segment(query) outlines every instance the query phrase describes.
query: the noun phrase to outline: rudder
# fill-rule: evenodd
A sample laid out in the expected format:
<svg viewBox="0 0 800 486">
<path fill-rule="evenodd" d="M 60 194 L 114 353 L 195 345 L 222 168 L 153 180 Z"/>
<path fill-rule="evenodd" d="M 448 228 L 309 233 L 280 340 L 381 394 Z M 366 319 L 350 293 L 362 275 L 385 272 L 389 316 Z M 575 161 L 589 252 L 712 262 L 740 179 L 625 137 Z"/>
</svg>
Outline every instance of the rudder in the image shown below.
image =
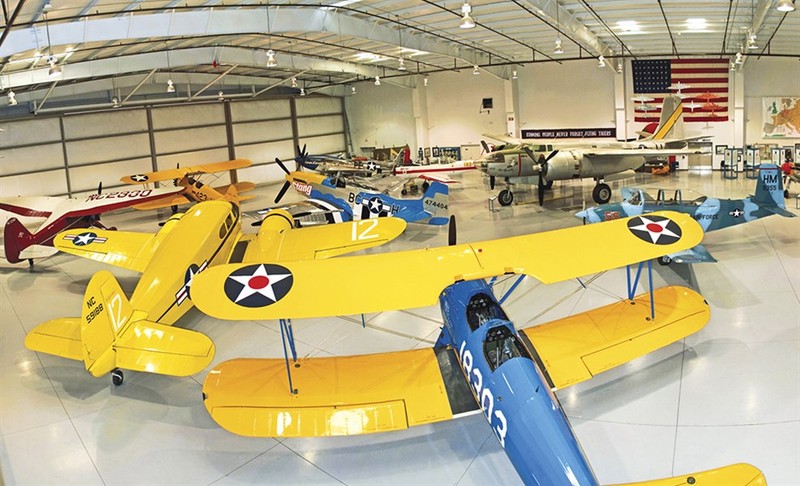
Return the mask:
<svg viewBox="0 0 800 486">
<path fill-rule="evenodd" d="M 432 214 L 429 224 L 440 225 L 447 224 L 449 217 L 449 190 L 447 185 L 435 181 L 430 184 L 428 189 L 424 194 L 422 198 L 423 209 Z"/>
<path fill-rule="evenodd" d="M 666 138 L 672 131 L 676 123 L 680 119 L 683 110 L 682 101 L 677 95 L 668 95 L 664 97 L 662 106 L 661 115 L 658 127 L 651 138 L 654 140 L 660 140 Z"/>
<path fill-rule="evenodd" d="M 759 167 L 759 175 L 754 196 L 753 201 L 764 207 L 778 207 L 785 210 L 784 197 L 782 179 L 780 170 L 778 166 L 774 164 L 761 164 Z"/>
<path fill-rule="evenodd" d="M 95 377 L 102 376 L 117 367 L 114 346 L 116 339 L 120 336 L 131 319 L 134 311 L 129 301 L 114 276 L 109 271 L 100 271 L 93 276 L 86 289 L 81 316 L 81 338 L 83 358 L 86 369 Z"/>
<path fill-rule="evenodd" d="M 22 251 L 33 244 L 33 236 L 21 222 L 16 218 L 12 217 L 6 223 L 4 229 L 4 249 L 6 259 L 11 263 L 18 263 L 22 261 L 19 256 Z"/>
</svg>

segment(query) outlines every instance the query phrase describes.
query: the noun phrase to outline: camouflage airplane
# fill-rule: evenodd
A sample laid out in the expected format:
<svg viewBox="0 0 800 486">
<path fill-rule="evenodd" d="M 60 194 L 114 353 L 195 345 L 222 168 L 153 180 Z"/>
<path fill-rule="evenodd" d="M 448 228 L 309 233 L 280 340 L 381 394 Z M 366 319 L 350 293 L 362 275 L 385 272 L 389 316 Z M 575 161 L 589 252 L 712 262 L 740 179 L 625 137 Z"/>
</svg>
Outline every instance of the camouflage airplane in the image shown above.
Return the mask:
<svg viewBox="0 0 800 486">
<path fill-rule="evenodd" d="M 682 201 L 681 190 L 676 190 L 672 199 L 666 199 L 666 191 L 660 188 L 655 199 L 642 189 L 622 188 L 623 202 L 617 203 L 605 204 L 578 212 L 575 216 L 591 223 L 606 221 L 663 210 L 669 210 L 691 214 L 700 224 L 705 232 L 725 228 L 776 214 L 786 217 L 796 217 L 793 213 L 786 210 L 783 198 L 783 187 L 779 168 L 773 164 L 761 164 L 755 195 L 742 199 L 720 199 L 703 196 L 691 201 Z M 666 265 L 673 261 L 679 263 L 717 262 L 701 244 L 690 249 L 661 257 L 658 262 Z"/>
</svg>

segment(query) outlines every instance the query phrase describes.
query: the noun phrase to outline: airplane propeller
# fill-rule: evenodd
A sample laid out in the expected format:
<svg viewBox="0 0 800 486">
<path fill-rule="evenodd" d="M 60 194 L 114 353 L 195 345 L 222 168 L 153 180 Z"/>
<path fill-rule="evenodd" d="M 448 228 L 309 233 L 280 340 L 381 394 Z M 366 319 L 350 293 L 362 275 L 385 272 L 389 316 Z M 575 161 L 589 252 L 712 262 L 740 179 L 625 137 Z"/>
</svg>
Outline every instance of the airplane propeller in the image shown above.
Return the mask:
<svg viewBox="0 0 800 486">
<path fill-rule="evenodd" d="M 494 175 L 491 175 L 489 179 L 490 185 L 490 189 L 493 190 L 494 190 L 496 179 Z"/>
<path fill-rule="evenodd" d="M 455 216 L 451 214 L 449 218 L 448 233 L 448 246 L 452 246 L 456 245 L 457 239 L 457 233 Z"/>
<path fill-rule="evenodd" d="M 279 203 L 279 202 L 283 197 L 291 185 L 291 184 L 287 179 L 279 191 L 274 201 L 275 204 Z M 290 174 L 290 172 L 280 159 L 276 157 L 275 161 L 279 166 L 286 174 Z"/>
<path fill-rule="evenodd" d="M 555 156 L 559 150 L 555 150 L 546 157 L 539 161 L 538 182 L 537 186 L 538 192 L 538 200 L 540 205 L 543 204 L 546 187 L 545 177 L 547 170 L 547 162 Z M 529 146 L 524 145 L 521 147 L 531 160 L 536 161 L 535 155 Z"/>
<path fill-rule="evenodd" d="M 309 155 L 307 151 L 307 144 L 303 144 L 302 151 L 299 145 L 296 146 L 298 155 L 294 159 L 298 167 L 299 171 L 301 167 L 305 169 L 305 165 L 308 161 L 308 157 Z"/>
<path fill-rule="evenodd" d="M 102 192 L 102 181 L 100 181 L 98 185 L 97 193 L 99 196 Z"/>
<path fill-rule="evenodd" d="M 482 142 L 480 142 L 483 149 L 484 153 L 490 153 L 491 151 L 487 143 L 483 140 L 480 141 Z"/>
</svg>

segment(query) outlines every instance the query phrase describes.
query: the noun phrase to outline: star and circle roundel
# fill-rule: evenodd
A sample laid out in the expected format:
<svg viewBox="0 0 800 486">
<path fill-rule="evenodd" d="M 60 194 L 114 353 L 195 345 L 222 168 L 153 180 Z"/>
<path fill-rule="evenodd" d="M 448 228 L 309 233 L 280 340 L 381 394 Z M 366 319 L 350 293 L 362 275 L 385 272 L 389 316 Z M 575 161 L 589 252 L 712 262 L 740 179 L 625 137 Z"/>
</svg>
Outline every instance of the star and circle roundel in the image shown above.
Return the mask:
<svg viewBox="0 0 800 486">
<path fill-rule="evenodd" d="M 643 215 L 630 219 L 627 224 L 629 230 L 636 236 L 646 242 L 659 245 L 668 245 L 676 242 L 681 239 L 682 231 L 678 224 L 668 218 L 654 215 L 646 216 Z"/>
<path fill-rule="evenodd" d="M 290 290 L 293 284 L 293 276 L 288 269 L 279 265 L 269 264 L 257 264 L 243 267 L 231 273 L 227 278 L 224 285 L 224 291 L 227 297 L 234 303 L 244 307 L 256 308 L 271 305 L 283 298 Z"/>
</svg>

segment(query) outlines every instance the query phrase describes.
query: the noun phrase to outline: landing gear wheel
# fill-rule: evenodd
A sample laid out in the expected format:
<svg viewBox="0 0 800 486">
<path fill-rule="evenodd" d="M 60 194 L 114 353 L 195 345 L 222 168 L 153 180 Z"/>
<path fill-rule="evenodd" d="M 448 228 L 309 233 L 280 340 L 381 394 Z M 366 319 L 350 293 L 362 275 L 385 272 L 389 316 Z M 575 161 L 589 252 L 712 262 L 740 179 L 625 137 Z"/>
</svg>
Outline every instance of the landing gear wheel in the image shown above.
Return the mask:
<svg viewBox="0 0 800 486">
<path fill-rule="evenodd" d="M 604 204 L 609 202 L 611 197 L 611 189 L 607 184 L 603 183 L 598 183 L 593 190 L 592 195 L 594 201 L 599 204 Z"/>
<path fill-rule="evenodd" d="M 663 266 L 669 266 L 672 261 L 671 257 L 664 255 L 666 256 L 662 256 L 657 259 L 658 263 Z"/>
<path fill-rule="evenodd" d="M 407 196 L 408 192 L 406 189 L 402 189 L 401 191 L 401 195 L 405 196 L 406 194 Z"/>
<path fill-rule="evenodd" d="M 430 184 L 426 181 L 422 183 L 422 187 L 423 191 L 427 191 L 430 185 Z"/>
<path fill-rule="evenodd" d="M 176 205 L 172 205 L 171 208 L 172 214 L 176 214 L 178 211 L 178 206 Z"/>
<path fill-rule="evenodd" d="M 123 383 L 124 379 L 124 375 L 122 370 L 118 368 L 116 368 L 111 372 L 112 382 L 115 386 L 119 386 Z"/>
<path fill-rule="evenodd" d="M 546 190 L 548 190 L 552 189 L 552 188 L 554 181 L 552 180 L 549 181 L 548 180 L 544 186 Z"/>
<path fill-rule="evenodd" d="M 504 189 L 499 193 L 498 198 L 499 201 L 502 206 L 507 206 L 513 203 L 513 194 L 510 190 Z"/>
</svg>

